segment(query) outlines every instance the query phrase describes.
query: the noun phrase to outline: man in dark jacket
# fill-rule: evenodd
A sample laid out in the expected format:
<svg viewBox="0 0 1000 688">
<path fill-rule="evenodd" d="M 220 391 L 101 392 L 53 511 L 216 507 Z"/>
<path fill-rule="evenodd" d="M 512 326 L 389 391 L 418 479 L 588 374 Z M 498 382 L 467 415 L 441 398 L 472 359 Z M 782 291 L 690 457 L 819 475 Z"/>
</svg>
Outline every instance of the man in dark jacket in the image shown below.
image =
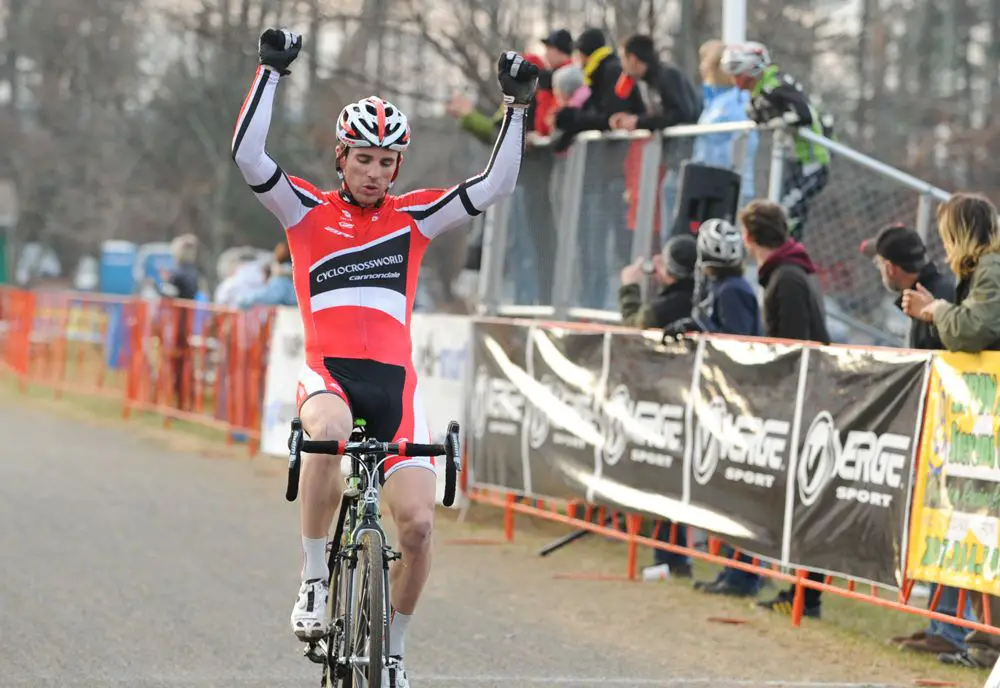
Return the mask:
<svg viewBox="0 0 1000 688">
<path fill-rule="evenodd" d="M 899 295 L 894 304 L 902 310 L 902 295 L 905 289 L 914 289 L 918 282 L 935 297 L 954 303 L 956 296 L 955 281 L 950 274 L 942 273 L 934 262 L 928 258 L 925 245 L 918 233 L 902 224 L 894 224 L 883 228 L 874 238 L 862 242 L 861 250 L 864 255 L 873 259 L 881 274 L 883 284 L 891 293 Z M 944 348 L 935 326 L 931 323 L 912 318 L 907 343 L 908 348 L 937 350 Z"/>
<path fill-rule="evenodd" d="M 644 328 L 661 328 L 672 322 L 690 317 L 693 303 L 694 283 L 694 273 L 697 257 L 697 243 L 692 235 L 680 235 L 670 240 L 659 255 L 652 261 L 656 276 L 663 286 L 657 295 L 646 304 L 642 306 L 639 282 L 643 275 L 642 266 L 646 259 L 641 259 L 623 269 L 621 275 L 621 286 L 619 290 L 619 300 L 623 325 Z"/>
<path fill-rule="evenodd" d="M 575 44 L 576 52 L 580 55 L 586 83 L 590 87 L 594 101 L 594 110 L 590 112 L 568 107 L 560 110 L 556 116 L 555 123 L 557 128 L 563 131 L 605 130 L 610 128 L 610 119 L 613 114 L 620 112 L 643 114 L 644 108 L 640 93 L 635 88 L 626 98 L 620 98 L 616 93 L 616 85 L 622 73 L 621 61 L 608 44 L 601 29 L 588 28 L 578 37 Z"/>
<path fill-rule="evenodd" d="M 829 344 L 831 339 L 827 329 L 825 308 L 814 264 L 803 246 L 789 236 L 788 218 L 782 206 L 766 200 L 754 200 L 738 212 L 738 219 L 744 241 L 758 266 L 758 281 L 764 289 L 763 307 L 765 337 L 807 341 Z M 769 610 L 790 613 L 795 590 L 794 585 L 771 600 L 758 602 L 758 605 Z M 804 616 L 819 618 L 821 597 L 820 592 L 806 587 Z M 810 573 L 809 579 L 821 582 L 825 579 L 822 574 Z"/>
<path fill-rule="evenodd" d="M 612 117 L 611 127 L 615 129 L 633 130 L 638 129 L 659 130 L 676 125 L 697 123 L 702 109 L 702 102 L 691 79 L 672 65 L 659 61 L 652 37 L 637 34 L 626 40 L 622 47 L 622 67 L 625 74 L 640 84 L 639 90 L 645 107 L 645 114 L 618 113 Z"/>
<path fill-rule="evenodd" d="M 743 208 L 738 215 L 742 233 L 749 252 L 758 264 L 758 281 L 764 289 L 764 321 L 765 337 L 810 341 L 829 344 L 831 339 L 827 329 L 825 307 L 819 285 L 816 268 L 804 247 L 789 236 L 787 215 L 781 205 L 765 200 L 755 200 Z"/>
</svg>

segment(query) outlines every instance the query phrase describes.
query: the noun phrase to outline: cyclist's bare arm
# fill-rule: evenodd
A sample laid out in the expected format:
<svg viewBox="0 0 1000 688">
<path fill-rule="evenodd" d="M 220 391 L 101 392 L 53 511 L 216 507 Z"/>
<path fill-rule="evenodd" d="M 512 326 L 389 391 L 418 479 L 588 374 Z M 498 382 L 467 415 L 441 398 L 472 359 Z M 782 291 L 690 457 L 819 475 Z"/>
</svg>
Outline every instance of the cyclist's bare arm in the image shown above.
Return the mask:
<svg viewBox="0 0 1000 688">
<path fill-rule="evenodd" d="M 526 107 L 508 106 L 488 165 L 483 172 L 437 194 L 426 190 L 404 195 L 400 199 L 400 209 L 409 213 L 415 220 L 422 234 L 431 238 L 480 214 L 489 206 L 513 192 L 516 184 L 524 146 L 524 127 Z"/>
<path fill-rule="evenodd" d="M 260 200 L 277 218 L 285 229 L 296 226 L 310 210 L 322 202 L 309 189 L 294 183 L 275 161 L 266 153 L 266 142 L 279 75 L 274 69 L 261 65 L 258 69 L 252 86 L 238 118 L 232 142 L 233 157 L 245 180 Z"/>
</svg>

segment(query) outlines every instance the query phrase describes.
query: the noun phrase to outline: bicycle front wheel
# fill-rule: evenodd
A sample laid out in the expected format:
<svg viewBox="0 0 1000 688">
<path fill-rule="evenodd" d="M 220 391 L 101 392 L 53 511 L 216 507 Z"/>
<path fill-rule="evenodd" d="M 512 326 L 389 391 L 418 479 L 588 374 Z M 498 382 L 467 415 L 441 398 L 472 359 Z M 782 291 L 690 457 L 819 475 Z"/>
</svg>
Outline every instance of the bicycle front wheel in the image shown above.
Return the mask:
<svg viewBox="0 0 1000 688">
<path fill-rule="evenodd" d="M 366 530 L 360 532 L 358 540 L 358 566 L 356 573 L 358 583 L 355 587 L 356 605 L 353 649 L 356 658 L 368 660 L 355 665 L 356 685 L 371 688 L 381 688 L 386 658 L 388 654 L 388 618 L 386 612 L 386 591 L 387 572 L 384 554 L 384 537 L 378 530 Z"/>
</svg>

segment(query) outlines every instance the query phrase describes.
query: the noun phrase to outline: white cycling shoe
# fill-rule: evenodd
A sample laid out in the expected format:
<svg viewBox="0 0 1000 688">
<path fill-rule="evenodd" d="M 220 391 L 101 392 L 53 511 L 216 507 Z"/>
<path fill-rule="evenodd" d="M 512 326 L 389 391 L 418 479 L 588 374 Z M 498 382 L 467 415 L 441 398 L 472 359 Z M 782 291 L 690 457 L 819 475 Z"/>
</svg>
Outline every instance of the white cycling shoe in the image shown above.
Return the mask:
<svg viewBox="0 0 1000 688">
<path fill-rule="evenodd" d="M 290 619 L 292 630 L 298 639 L 304 642 L 321 639 L 327 632 L 326 610 L 328 595 L 328 581 L 321 579 L 313 579 L 302 582 Z"/>
<path fill-rule="evenodd" d="M 387 659 L 385 670 L 382 677 L 382 688 L 411 688 L 405 669 L 402 658 L 396 656 L 392 656 Z"/>
</svg>

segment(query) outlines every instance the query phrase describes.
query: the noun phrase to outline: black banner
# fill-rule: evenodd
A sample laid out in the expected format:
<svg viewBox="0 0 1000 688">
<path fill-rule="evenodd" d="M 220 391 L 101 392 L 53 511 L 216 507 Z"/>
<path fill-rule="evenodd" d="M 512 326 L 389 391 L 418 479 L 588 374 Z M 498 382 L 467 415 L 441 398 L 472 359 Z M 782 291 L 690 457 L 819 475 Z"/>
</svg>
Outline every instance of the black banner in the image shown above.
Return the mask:
<svg viewBox="0 0 1000 688">
<path fill-rule="evenodd" d="M 527 395 L 529 400 L 525 447 L 531 468 L 530 491 L 536 494 L 571 499 L 577 499 L 588 492 L 593 479 L 595 449 L 602 442 L 595 403 L 602 381 L 605 342 L 609 335 L 552 328 L 530 328 L 526 367 L 537 387 Z"/>
<path fill-rule="evenodd" d="M 789 558 L 819 570 L 843 572 L 888 585 L 897 585 L 906 524 L 918 419 L 925 387 L 926 357 L 919 354 L 825 349 L 809 351 L 808 382 L 801 403 L 801 423 Z"/>
<path fill-rule="evenodd" d="M 683 517 L 682 499 L 685 441 L 685 415 L 695 357 L 694 345 L 690 342 L 661 345 L 657 340 L 639 336 L 612 336 L 605 394 L 600 403 L 600 416 L 603 441 L 597 452 L 595 465 L 596 479 L 592 499 L 601 503 L 616 503 L 635 510 L 676 519 Z"/>
<path fill-rule="evenodd" d="M 468 437 L 473 482 L 535 495 L 611 505 L 704 528 L 747 551 L 790 564 L 896 586 L 928 356 L 922 354 L 711 339 L 664 344 L 644 334 L 615 334 L 495 322 L 476 322 L 473 328 L 473 364 Z"/>
<path fill-rule="evenodd" d="M 803 350 L 798 346 L 741 342 L 734 340 L 709 340 L 704 343 L 694 407 L 694 429 L 691 450 L 690 503 L 717 511 L 720 521 L 712 530 L 724 535 L 736 545 L 773 558 L 781 558 L 785 519 L 788 468 L 790 461 L 795 405 L 801 375 Z"/>
<path fill-rule="evenodd" d="M 530 475 L 523 460 L 522 440 L 526 406 L 523 383 L 527 375 L 525 367 L 528 328 L 512 324 L 476 322 L 473 327 L 472 356 L 472 383 L 467 415 L 471 432 L 466 435 L 469 448 L 469 462 L 472 472 L 471 480 L 478 484 L 497 486 L 520 492 L 526 491 Z"/>
</svg>

